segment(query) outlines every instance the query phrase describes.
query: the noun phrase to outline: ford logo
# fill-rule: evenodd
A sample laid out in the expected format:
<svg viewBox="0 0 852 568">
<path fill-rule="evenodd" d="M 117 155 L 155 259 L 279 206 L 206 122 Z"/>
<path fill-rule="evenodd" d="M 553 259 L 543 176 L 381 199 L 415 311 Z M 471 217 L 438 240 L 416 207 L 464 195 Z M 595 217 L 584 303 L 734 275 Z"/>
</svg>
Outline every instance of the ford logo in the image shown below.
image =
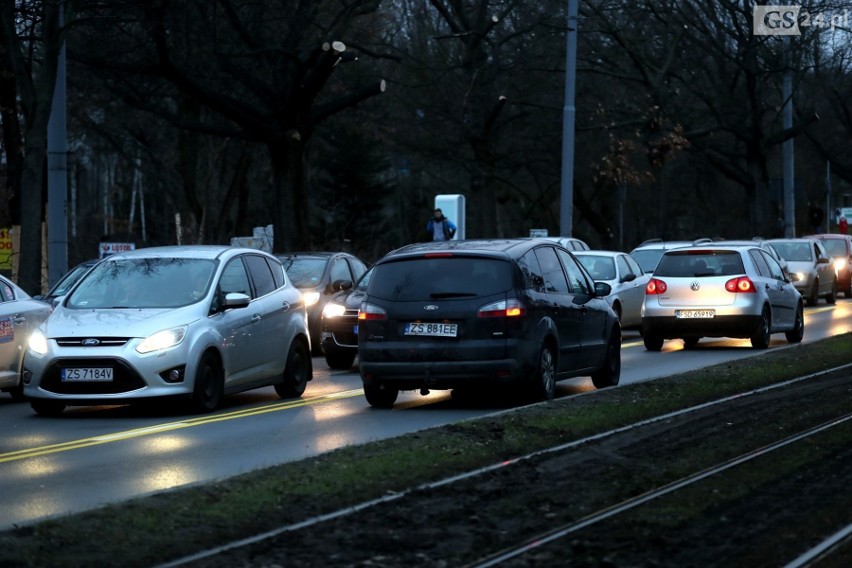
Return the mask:
<svg viewBox="0 0 852 568">
<path fill-rule="evenodd" d="M 700 288 L 700 283 L 696 281 L 691 283 L 691 289 L 694 291 L 698 291 Z"/>
<path fill-rule="evenodd" d="M 81 341 L 81 345 L 86 346 L 95 346 L 100 344 L 100 340 L 93 338 L 88 338 Z"/>
<path fill-rule="evenodd" d="M 426 305 L 425 307 L 424 305 L 424 310 L 429 311 L 434 311 L 438 309 L 438 306 L 436 305 Z"/>
</svg>

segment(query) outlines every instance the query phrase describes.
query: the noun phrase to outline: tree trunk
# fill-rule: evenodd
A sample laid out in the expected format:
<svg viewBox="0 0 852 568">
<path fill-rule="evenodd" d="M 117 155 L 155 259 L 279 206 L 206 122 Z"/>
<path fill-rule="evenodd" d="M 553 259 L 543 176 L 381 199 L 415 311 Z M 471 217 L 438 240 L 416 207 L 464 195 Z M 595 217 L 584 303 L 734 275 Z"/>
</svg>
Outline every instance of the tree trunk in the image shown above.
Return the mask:
<svg viewBox="0 0 852 568">
<path fill-rule="evenodd" d="M 273 172 L 274 198 L 273 214 L 274 240 L 273 248 L 275 252 L 280 253 L 297 250 L 310 250 L 311 244 L 307 229 L 308 211 L 306 193 L 305 146 L 300 135 L 292 130 L 283 143 L 269 145 Z"/>
</svg>

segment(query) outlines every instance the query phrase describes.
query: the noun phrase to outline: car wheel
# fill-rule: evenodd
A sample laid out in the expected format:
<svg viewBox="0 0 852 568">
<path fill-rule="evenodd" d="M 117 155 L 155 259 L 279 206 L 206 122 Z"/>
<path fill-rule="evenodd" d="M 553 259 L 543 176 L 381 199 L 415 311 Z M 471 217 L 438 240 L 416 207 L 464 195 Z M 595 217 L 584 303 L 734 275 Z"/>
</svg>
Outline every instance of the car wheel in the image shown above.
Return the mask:
<svg viewBox="0 0 852 568">
<path fill-rule="evenodd" d="M 832 281 L 832 287 L 830 293 L 826 298 L 827 304 L 835 304 L 836 302 L 838 290 L 838 284 L 836 278 Z"/>
<path fill-rule="evenodd" d="M 699 337 L 683 337 L 684 349 L 691 349 L 697 346 L 701 338 Z"/>
<path fill-rule="evenodd" d="M 761 317 L 761 321 L 751 337 L 751 344 L 756 349 L 765 349 L 769 346 L 770 340 L 770 314 L 768 309 L 764 307 Z"/>
<path fill-rule="evenodd" d="M 64 402 L 54 400 L 34 399 L 31 402 L 31 407 L 36 414 L 43 416 L 48 416 L 52 417 L 59 416 L 67 406 Z"/>
<path fill-rule="evenodd" d="M 812 287 L 809 294 L 807 298 L 807 302 L 808 306 L 813 306 L 817 305 L 819 298 L 818 289 L 819 291 L 819 284 L 818 280 L 814 280 Z"/>
<path fill-rule="evenodd" d="M 661 351 L 664 341 L 663 337 L 657 335 L 645 334 L 643 336 L 643 342 L 646 350 L 651 351 Z"/>
<path fill-rule="evenodd" d="M 618 385 L 620 379 L 621 363 L 621 336 L 618 330 L 614 330 L 607 345 L 606 352 L 602 368 L 591 376 L 593 384 L 597 389 L 614 386 Z"/>
<path fill-rule="evenodd" d="M 222 370 L 217 358 L 211 352 L 205 352 L 201 358 L 196 373 L 192 396 L 192 407 L 196 412 L 207 413 L 214 411 L 221 401 L 224 386 Z"/>
<path fill-rule="evenodd" d="M 535 400 L 544 401 L 549 401 L 553 399 L 555 390 L 556 375 L 555 364 L 555 358 L 553 348 L 548 343 L 542 346 L 539 356 L 535 379 L 531 386 L 531 393 Z"/>
<path fill-rule="evenodd" d="M 364 391 L 367 402 L 372 406 L 378 408 L 392 408 L 398 396 L 399 390 L 383 385 L 364 385 Z"/>
<path fill-rule="evenodd" d="M 306 347 L 301 341 L 295 340 L 290 347 L 284 373 L 284 378 L 282 382 L 275 384 L 276 393 L 282 398 L 292 398 L 299 397 L 304 393 L 308 381 L 311 377 L 312 371 Z"/>
<path fill-rule="evenodd" d="M 803 309 L 800 303 L 797 307 L 794 324 L 793 328 L 784 333 L 788 343 L 799 343 L 802 341 L 804 332 Z"/>
<path fill-rule="evenodd" d="M 331 369 L 342 370 L 347 370 L 352 367 L 356 355 L 353 353 L 344 353 L 325 353 L 325 359 L 327 364 Z"/>
</svg>

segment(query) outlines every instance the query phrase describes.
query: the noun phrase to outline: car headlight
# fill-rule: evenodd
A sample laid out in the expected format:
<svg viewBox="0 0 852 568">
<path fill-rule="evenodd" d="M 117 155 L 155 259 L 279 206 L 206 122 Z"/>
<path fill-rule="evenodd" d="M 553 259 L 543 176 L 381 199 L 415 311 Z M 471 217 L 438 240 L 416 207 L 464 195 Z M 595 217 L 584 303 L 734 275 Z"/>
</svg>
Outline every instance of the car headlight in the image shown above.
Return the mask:
<svg viewBox="0 0 852 568">
<path fill-rule="evenodd" d="M 310 292 L 306 292 L 302 293 L 302 299 L 305 307 L 309 307 L 315 304 L 319 301 L 320 296 L 319 292 L 312 291 Z"/>
<path fill-rule="evenodd" d="M 847 267 L 847 260 L 843 258 L 839 258 L 834 261 L 835 270 L 837 271 L 841 271 Z"/>
<path fill-rule="evenodd" d="M 794 283 L 795 282 L 806 280 L 806 274 L 801 272 L 793 272 L 795 273 L 791 273 L 791 279 Z"/>
<path fill-rule="evenodd" d="M 48 350 L 48 344 L 45 336 L 40 330 L 36 330 L 29 336 L 28 345 L 29 349 L 40 355 L 46 354 Z"/>
<path fill-rule="evenodd" d="M 339 317 L 345 314 L 346 309 L 343 305 L 336 303 L 331 303 L 327 304 L 323 310 L 322 315 L 325 318 L 332 318 Z"/>
<path fill-rule="evenodd" d="M 178 327 L 158 332 L 150 336 L 144 340 L 136 347 L 136 351 L 142 354 L 165 349 L 175 346 L 181 343 L 186 335 L 187 327 L 185 326 Z"/>
</svg>

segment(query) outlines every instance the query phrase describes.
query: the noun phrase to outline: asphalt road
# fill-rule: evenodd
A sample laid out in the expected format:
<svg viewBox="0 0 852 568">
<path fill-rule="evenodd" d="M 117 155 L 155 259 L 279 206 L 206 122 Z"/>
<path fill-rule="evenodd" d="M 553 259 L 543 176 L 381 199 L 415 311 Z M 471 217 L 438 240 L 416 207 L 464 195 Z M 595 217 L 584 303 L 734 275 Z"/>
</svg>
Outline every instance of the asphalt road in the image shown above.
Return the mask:
<svg viewBox="0 0 852 568">
<path fill-rule="evenodd" d="M 186 415 L 180 407 L 72 407 L 56 419 L 36 416 L 27 404 L 13 403 L 7 394 L 0 397 L 0 530 L 121 500 L 222 478 L 263 467 L 307 457 L 348 445 L 362 443 L 504 410 L 505 403 L 470 404 L 452 400 L 448 392 L 436 391 L 425 397 L 413 392 L 402 393 L 393 411 L 374 410 L 364 401 L 357 372 L 330 372 L 321 358 L 314 358 L 315 374 L 302 399 L 279 400 L 271 387 L 228 397 L 224 407 L 212 415 Z M 751 348 L 748 340 L 704 339 L 696 350 L 684 351 L 680 341 L 667 341 L 661 354 L 646 352 L 637 333 L 626 333 L 624 338 L 622 384 L 642 381 L 762 353 Z M 839 299 L 836 305 L 806 308 L 805 343 L 852 330 L 852 299 Z M 556 396 L 569 396 L 594 389 L 587 377 L 559 383 Z M 788 345 L 782 334 L 775 334 L 770 349 L 780 349 Z"/>
</svg>

